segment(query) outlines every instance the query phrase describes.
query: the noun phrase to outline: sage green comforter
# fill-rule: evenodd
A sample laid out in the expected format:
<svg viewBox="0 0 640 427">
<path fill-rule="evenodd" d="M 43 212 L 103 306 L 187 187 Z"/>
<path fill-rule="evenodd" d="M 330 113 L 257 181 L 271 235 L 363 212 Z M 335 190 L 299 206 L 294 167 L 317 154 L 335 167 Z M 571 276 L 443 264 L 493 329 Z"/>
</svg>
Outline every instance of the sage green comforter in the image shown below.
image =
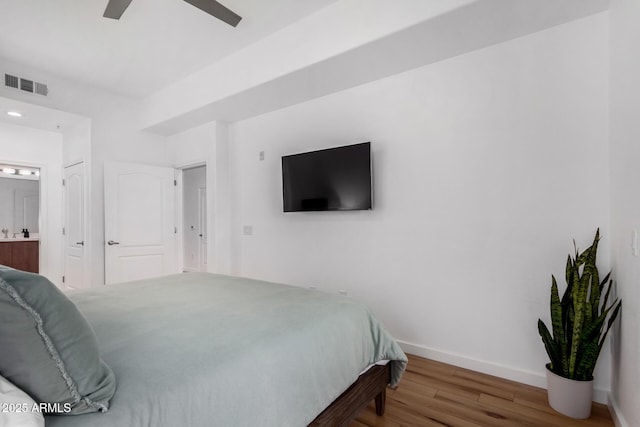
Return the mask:
<svg viewBox="0 0 640 427">
<path fill-rule="evenodd" d="M 48 416 L 45 421 L 48 427 L 107 427 L 257 426 L 304 427 L 356 380 L 360 372 L 370 364 L 383 359 L 391 360 L 392 386 L 399 381 L 407 360 L 399 346 L 381 326 L 366 307 L 345 297 L 278 284 L 240 278 L 200 273 L 188 273 L 156 279 L 106 286 L 100 289 L 74 292 L 69 294 L 96 332 L 103 359 L 116 374 L 117 388 L 108 412 L 68 416 Z"/>
</svg>

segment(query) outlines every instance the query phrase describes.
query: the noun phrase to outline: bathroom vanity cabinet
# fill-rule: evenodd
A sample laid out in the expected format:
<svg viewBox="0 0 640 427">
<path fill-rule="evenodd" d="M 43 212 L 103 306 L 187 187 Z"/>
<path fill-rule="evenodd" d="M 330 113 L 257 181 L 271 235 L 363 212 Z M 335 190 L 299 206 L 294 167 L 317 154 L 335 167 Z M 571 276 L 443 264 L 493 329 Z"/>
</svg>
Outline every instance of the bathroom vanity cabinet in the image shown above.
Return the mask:
<svg viewBox="0 0 640 427">
<path fill-rule="evenodd" d="M 39 272 L 39 240 L 33 239 L 21 239 L 19 240 L 8 240 L 0 241 L 0 264 L 25 271 L 37 273 Z"/>
</svg>

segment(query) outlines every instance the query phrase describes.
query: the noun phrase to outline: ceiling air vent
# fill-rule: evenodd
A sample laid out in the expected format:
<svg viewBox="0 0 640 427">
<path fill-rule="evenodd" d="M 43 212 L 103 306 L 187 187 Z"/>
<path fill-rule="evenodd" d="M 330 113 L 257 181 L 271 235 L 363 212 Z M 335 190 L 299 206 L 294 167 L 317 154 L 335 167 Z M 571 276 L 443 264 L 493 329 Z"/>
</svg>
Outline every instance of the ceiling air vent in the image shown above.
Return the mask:
<svg viewBox="0 0 640 427">
<path fill-rule="evenodd" d="M 18 89 L 19 78 L 16 76 L 5 74 L 5 86 L 14 88 Z"/>
<path fill-rule="evenodd" d="M 35 82 L 35 93 L 40 95 L 47 96 L 48 92 L 48 88 L 46 84 Z"/>
<path fill-rule="evenodd" d="M 20 79 L 20 89 L 27 92 L 33 93 L 34 83 L 33 81 L 27 79 L 21 78 Z"/>
<path fill-rule="evenodd" d="M 32 80 L 8 74 L 5 73 L 5 86 L 8 87 L 21 90 L 26 92 L 38 94 L 44 96 L 48 96 L 48 89 L 47 85 L 42 83 L 36 82 Z"/>
</svg>

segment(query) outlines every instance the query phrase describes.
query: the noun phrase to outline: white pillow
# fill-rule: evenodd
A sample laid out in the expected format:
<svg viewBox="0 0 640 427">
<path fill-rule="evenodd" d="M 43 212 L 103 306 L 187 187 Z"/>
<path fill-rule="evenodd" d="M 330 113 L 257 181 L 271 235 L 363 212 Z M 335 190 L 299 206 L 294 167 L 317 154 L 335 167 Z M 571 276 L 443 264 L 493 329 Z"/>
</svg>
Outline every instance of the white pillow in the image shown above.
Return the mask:
<svg viewBox="0 0 640 427">
<path fill-rule="evenodd" d="M 45 424 L 43 415 L 38 409 L 37 404 L 24 392 L 0 375 L 0 427 L 44 427 Z"/>
</svg>

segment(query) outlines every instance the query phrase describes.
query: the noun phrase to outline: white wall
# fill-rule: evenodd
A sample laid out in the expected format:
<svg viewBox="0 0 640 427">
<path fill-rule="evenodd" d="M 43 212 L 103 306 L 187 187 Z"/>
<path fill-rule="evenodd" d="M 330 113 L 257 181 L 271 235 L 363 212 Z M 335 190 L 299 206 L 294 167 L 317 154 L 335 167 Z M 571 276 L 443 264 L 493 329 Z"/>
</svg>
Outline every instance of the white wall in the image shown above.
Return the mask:
<svg viewBox="0 0 640 427">
<path fill-rule="evenodd" d="M 604 234 L 601 250 L 603 268 L 608 268 L 609 239 L 607 113 L 607 14 L 600 14 L 239 123 L 230 126 L 233 215 L 233 272 L 241 275 L 323 289 L 329 292 L 348 291 L 350 296 L 367 302 L 395 337 L 405 342 L 412 351 L 542 386 L 546 355 L 535 325 L 539 316 L 547 320 L 551 273 L 560 278 L 574 237 L 582 249 L 589 245 L 598 226 Z M 373 211 L 283 214 L 282 207 L 280 157 L 287 154 L 364 141 L 372 141 L 374 178 L 374 207 Z M 610 382 L 609 363 L 605 354 L 596 378 L 597 398 L 603 401 Z M 253 225 L 253 236 L 242 236 L 243 225 Z M 267 159 L 258 161 L 263 149 Z"/>
<path fill-rule="evenodd" d="M 618 294 L 623 300 L 621 319 L 617 332 L 615 345 L 613 389 L 613 404 L 619 417 L 617 425 L 640 426 L 640 326 L 640 257 L 632 255 L 630 243 L 632 230 L 640 230 L 640 170 L 638 162 L 640 158 L 640 122 L 637 116 L 638 106 L 640 102 L 640 56 L 636 55 L 640 32 L 640 4 L 633 0 L 615 0 L 611 2 L 610 20 L 611 55 L 610 74 L 611 96 L 610 112 L 611 132 L 611 208 L 614 240 L 612 246 L 612 263 L 616 278 Z"/>
<path fill-rule="evenodd" d="M 81 162 L 89 162 L 91 155 L 91 120 L 87 118 L 78 121 L 78 122 L 63 131 L 63 137 L 64 141 L 63 148 L 63 160 L 65 165 Z"/>
<path fill-rule="evenodd" d="M 43 131 L 15 125 L 0 123 L 0 162 L 28 166 L 40 167 L 41 173 L 40 239 L 41 243 L 40 254 L 40 272 L 58 286 L 61 286 L 62 268 L 61 254 L 62 242 L 62 135 L 58 133 Z"/>
</svg>

